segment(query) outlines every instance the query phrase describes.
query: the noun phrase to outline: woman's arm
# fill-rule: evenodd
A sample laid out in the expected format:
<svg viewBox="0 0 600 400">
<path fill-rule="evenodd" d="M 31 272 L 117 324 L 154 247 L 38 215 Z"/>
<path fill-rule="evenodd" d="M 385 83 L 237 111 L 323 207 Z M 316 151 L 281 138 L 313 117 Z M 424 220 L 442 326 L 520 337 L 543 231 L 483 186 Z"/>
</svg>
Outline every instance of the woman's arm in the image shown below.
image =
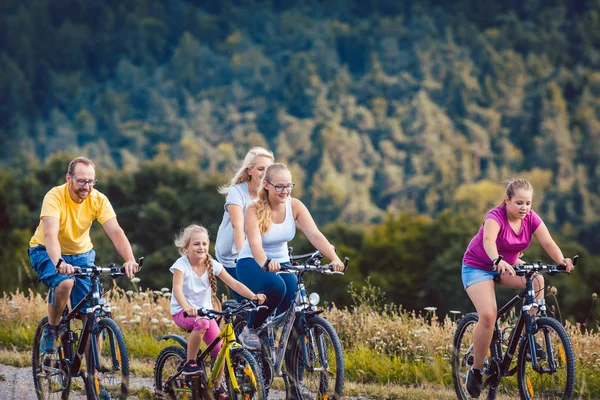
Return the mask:
<svg viewBox="0 0 600 400">
<path fill-rule="evenodd" d="M 300 230 L 304 233 L 311 244 L 320 252 L 331 261 L 331 264 L 336 271 L 341 271 L 344 269 L 344 265 L 336 253 L 335 249 L 319 229 L 307 208 L 300 200 L 293 198 L 292 201 L 292 205 L 296 224 Z"/>
<path fill-rule="evenodd" d="M 499 256 L 496 243 L 497 238 L 500 231 L 500 226 L 497 221 L 490 218 L 485 220 L 484 225 L 483 239 L 482 243 L 485 251 L 488 256 L 491 260 L 495 260 Z M 511 275 L 515 275 L 515 272 L 513 268 L 509 263 L 502 259 L 497 266 L 497 271 L 500 275 L 506 271 L 508 271 Z"/>
<path fill-rule="evenodd" d="M 244 216 L 243 212 L 242 207 L 236 204 L 228 204 L 227 207 L 227 211 L 229 214 L 233 230 L 234 238 L 234 243 L 238 253 L 240 252 L 245 240 L 244 231 Z"/>
<path fill-rule="evenodd" d="M 537 228 L 533 233 L 536 238 L 542 247 L 546 252 L 557 264 L 561 264 L 566 265 L 567 271 L 571 271 L 574 267 L 571 258 L 564 258 L 564 257 L 562 252 L 551 236 L 548 229 L 543 221 Z"/>
<path fill-rule="evenodd" d="M 261 304 L 265 301 L 266 297 L 264 294 L 256 294 L 253 292 L 246 286 L 231 276 L 224 267 L 221 272 L 218 276 L 224 283 L 237 293 L 244 297 L 249 299 L 258 301 L 259 304 Z"/>
<path fill-rule="evenodd" d="M 174 268 L 173 275 L 173 294 L 178 303 L 187 313 L 191 317 L 196 316 L 197 310 L 190 305 L 187 301 L 183 293 L 183 287 L 184 275 L 183 271 Z"/>
<path fill-rule="evenodd" d="M 245 224 L 246 238 L 248 241 L 253 257 L 258 264 L 262 266 L 267 261 L 267 256 L 262 246 L 262 238 L 258 224 L 255 204 L 251 204 L 247 209 L 244 216 Z"/>
</svg>

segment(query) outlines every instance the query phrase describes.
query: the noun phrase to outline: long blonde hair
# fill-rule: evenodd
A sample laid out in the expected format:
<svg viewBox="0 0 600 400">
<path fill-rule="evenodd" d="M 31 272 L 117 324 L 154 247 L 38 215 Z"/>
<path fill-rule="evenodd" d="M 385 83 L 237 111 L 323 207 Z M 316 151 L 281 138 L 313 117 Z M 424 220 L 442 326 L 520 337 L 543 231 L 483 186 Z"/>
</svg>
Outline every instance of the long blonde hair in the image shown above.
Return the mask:
<svg viewBox="0 0 600 400">
<path fill-rule="evenodd" d="M 257 192 L 257 201 L 255 202 L 256 212 L 256 216 L 261 236 L 264 236 L 269 229 L 271 224 L 271 217 L 272 213 L 271 206 L 268 199 L 268 190 L 266 189 L 264 184 L 261 184 Z M 268 181 L 270 182 L 273 174 L 277 171 L 281 171 L 288 170 L 287 166 L 282 163 L 273 163 L 266 169 L 265 174 L 261 183 Z"/>
<path fill-rule="evenodd" d="M 205 234 L 210 239 L 208 231 L 205 227 L 195 224 L 191 224 L 182 230 L 178 236 L 177 235 L 174 242 L 178 249 L 179 253 L 182 255 L 187 255 L 187 249 L 190 243 L 192 235 L 195 233 Z M 208 273 L 208 277 L 211 290 L 211 296 L 213 307 L 214 309 L 221 310 L 221 304 L 217 296 L 217 282 L 215 274 L 214 274 L 212 257 L 208 253 L 204 261 L 205 267 Z"/>
<path fill-rule="evenodd" d="M 262 147 L 254 147 L 247 153 L 240 167 L 234 176 L 228 184 L 218 187 L 218 191 L 220 194 L 227 195 L 231 187 L 237 184 L 249 181 L 251 178 L 247 170 L 255 165 L 257 157 L 264 157 L 269 158 L 273 163 L 274 157 L 273 153 L 269 151 Z"/>
</svg>

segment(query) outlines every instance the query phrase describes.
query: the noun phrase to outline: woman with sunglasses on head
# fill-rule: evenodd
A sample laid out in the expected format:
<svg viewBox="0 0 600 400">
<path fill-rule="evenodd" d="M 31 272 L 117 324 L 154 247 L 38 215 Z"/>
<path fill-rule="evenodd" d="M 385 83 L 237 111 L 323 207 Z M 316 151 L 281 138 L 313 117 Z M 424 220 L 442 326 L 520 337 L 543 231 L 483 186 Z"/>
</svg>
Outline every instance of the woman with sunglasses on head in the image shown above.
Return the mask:
<svg viewBox="0 0 600 400">
<path fill-rule="evenodd" d="M 288 242 L 294 238 L 297 227 L 301 230 L 313 246 L 328 258 L 336 271 L 342 271 L 344 266 L 331 244 L 318 228 L 306 206 L 298 199 L 290 197 L 294 185 L 291 174 L 285 164 L 275 163 L 268 167 L 258 191 L 258 200 L 249 206 L 245 215 L 245 223 L 246 239 L 240 252 L 236 268 L 237 278 L 255 293 L 264 293 L 267 298 L 265 304 L 269 309 L 251 313 L 248 323 L 239 337 L 240 341 L 249 349 L 259 349 L 260 345 L 256 329 L 263 323 L 274 308 L 284 311 L 290 306 L 297 288 L 297 277 L 292 274 L 277 275 L 281 265 L 290 263 L 288 252 Z M 268 271 L 263 271 L 262 267 L 269 258 Z"/>
<path fill-rule="evenodd" d="M 236 278 L 236 261 L 245 239 L 244 226 L 244 214 L 248 206 L 257 199 L 257 192 L 267 167 L 273 163 L 274 159 L 273 153 L 262 147 L 252 147 L 245 156 L 241 166 L 228 184 L 218 188 L 219 193 L 226 195 L 223 218 L 218 230 L 215 243 L 215 257 L 226 269 L 231 276 Z M 238 302 L 244 299 L 234 292 L 234 296 Z"/>
</svg>

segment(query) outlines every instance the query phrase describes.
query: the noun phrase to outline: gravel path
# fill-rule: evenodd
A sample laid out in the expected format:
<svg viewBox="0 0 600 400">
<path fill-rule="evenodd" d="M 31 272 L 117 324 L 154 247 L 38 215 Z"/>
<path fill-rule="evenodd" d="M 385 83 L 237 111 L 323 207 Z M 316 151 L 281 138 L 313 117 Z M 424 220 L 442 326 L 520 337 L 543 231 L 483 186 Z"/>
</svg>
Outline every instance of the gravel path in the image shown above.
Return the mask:
<svg viewBox="0 0 600 400">
<path fill-rule="evenodd" d="M 10 400 L 35 399 L 35 393 L 33 386 L 31 371 L 31 367 L 19 368 L 0 364 L 0 400 Z M 130 388 L 137 388 L 146 387 L 153 392 L 153 382 L 152 378 L 140 378 L 130 377 Z M 285 392 L 273 390 L 269 394 L 269 400 L 285 399 Z M 69 399 L 80 400 L 86 400 L 86 395 L 73 392 L 69 395 Z M 134 400 L 138 397 L 132 396 L 131 399 Z M 80 378 L 75 378 L 80 381 Z"/>
</svg>

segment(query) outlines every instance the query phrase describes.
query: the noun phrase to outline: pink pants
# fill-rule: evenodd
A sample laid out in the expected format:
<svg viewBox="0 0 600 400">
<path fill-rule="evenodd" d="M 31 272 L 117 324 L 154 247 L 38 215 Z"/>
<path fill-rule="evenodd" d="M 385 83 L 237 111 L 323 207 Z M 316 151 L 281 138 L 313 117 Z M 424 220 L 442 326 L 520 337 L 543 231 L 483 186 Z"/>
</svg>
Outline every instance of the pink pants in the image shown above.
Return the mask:
<svg viewBox="0 0 600 400">
<path fill-rule="evenodd" d="M 206 331 L 203 337 L 204 342 L 208 345 L 220 334 L 220 330 L 215 320 L 202 317 L 184 317 L 184 310 L 181 310 L 180 312 L 172 316 L 173 320 L 177 326 L 185 330 L 194 330 L 192 331 L 206 330 Z M 221 348 L 221 341 L 212 349 L 211 354 L 213 358 L 216 358 Z"/>
</svg>

